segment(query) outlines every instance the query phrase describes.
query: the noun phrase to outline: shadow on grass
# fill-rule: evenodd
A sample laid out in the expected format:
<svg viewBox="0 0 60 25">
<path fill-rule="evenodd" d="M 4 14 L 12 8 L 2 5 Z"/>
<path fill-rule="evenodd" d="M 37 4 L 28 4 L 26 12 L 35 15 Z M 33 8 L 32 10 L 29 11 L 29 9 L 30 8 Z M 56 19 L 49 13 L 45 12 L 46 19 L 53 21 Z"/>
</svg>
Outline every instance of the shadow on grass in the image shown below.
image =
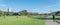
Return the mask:
<svg viewBox="0 0 60 25">
<path fill-rule="evenodd" d="M 36 19 L 45 20 L 53 20 L 53 18 L 38 18 Z M 55 20 L 60 20 L 60 18 L 55 18 Z"/>
<path fill-rule="evenodd" d="M 40 20 L 53 20 L 53 18 L 46 18 L 46 17 L 45 18 L 34 18 L 34 19 L 40 19 Z M 60 20 L 60 18 L 56 18 L 54 20 Z M 33 17 L 32 17 L 33 18 Z"/>
<path fill-rule="evenodd" d="M 60 22 L 56 21 L 54 22 L 58 22 L 56 23 L 60 24 Z"/>
</svg>

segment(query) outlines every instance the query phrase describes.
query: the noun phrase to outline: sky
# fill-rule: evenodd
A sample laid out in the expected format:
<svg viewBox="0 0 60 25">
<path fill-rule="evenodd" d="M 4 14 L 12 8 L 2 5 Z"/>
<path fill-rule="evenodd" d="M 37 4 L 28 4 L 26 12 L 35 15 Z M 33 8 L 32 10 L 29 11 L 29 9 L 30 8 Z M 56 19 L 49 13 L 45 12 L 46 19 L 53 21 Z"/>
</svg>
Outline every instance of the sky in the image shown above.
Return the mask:
<svg viewBox="0 0 60 25">
<path fill-rule="evenodd" d="M 9 5 L 10 7 L 12 10 L 12 11 L 17 12 L 24 10 L 27 10 L 29 12 L 34 12 L 43 13 L 47 13 L 55 11 L 60 11 L 60 0 L 0 0 L 0 10 L 7 11 Z"/>
</svg>

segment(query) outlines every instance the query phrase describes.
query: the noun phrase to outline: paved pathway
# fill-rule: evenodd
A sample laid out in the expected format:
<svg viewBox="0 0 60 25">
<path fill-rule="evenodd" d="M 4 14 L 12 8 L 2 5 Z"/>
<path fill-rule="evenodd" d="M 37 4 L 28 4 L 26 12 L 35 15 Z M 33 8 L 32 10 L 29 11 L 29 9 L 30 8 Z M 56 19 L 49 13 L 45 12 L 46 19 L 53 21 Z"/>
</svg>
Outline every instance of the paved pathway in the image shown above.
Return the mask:
<svg viewBox="0 0 60 25">
<path fill-rule="evenodd" d="M 46 20 L 46 21 L 45 25 L 60 25 L 60 24 L 56 23 L 58 22 L 53 22 L 53 20 Z M 49 18 L 48 16 L 47 18 Z"/>
</svg>

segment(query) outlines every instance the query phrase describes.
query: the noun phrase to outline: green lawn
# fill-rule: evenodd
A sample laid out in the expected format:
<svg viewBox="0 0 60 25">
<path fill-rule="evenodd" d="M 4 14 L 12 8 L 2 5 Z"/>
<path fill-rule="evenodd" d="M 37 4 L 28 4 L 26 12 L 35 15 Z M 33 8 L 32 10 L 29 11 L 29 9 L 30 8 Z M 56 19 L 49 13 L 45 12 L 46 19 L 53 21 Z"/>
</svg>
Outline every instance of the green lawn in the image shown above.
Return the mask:
<svg viewBox="0 0 60 25">
<path fill-rule="evenodd" d="M 28 16 L 18 16 L 18 18 L 15 17 L 17 16 L 6 16 L 4 20 L 4 16 L 1 16 L 0 19 L 0 25 L 44 25 L 45 24 L 45 20 L 36 19 L 27 17 Z"/>
<path fill-rule="evenodd" d="M 59 18 L 59 19 L 55 20 L 59 22 L 60 22 L 60 18 L 60 16 L 55 16 L 55 18 Z"/>
</svg>

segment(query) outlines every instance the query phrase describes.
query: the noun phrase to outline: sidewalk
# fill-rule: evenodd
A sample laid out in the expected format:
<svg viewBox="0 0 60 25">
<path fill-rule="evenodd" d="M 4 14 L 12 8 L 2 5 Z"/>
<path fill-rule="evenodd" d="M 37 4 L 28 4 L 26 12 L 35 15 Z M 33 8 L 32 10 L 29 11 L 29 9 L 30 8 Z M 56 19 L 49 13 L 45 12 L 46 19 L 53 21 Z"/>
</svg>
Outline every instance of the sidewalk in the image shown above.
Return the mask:
<svg viewBox="0 0 60 25">
<path fill-rule="evenodd" d="M 45 25 L 60 25 L 60 24 L 56 23 L 58 22 L 53 22 L 53 20 L 46 20 L 46 21 Z M 47 18 L 49 18 L 48 16 Z"/>
</svg>

